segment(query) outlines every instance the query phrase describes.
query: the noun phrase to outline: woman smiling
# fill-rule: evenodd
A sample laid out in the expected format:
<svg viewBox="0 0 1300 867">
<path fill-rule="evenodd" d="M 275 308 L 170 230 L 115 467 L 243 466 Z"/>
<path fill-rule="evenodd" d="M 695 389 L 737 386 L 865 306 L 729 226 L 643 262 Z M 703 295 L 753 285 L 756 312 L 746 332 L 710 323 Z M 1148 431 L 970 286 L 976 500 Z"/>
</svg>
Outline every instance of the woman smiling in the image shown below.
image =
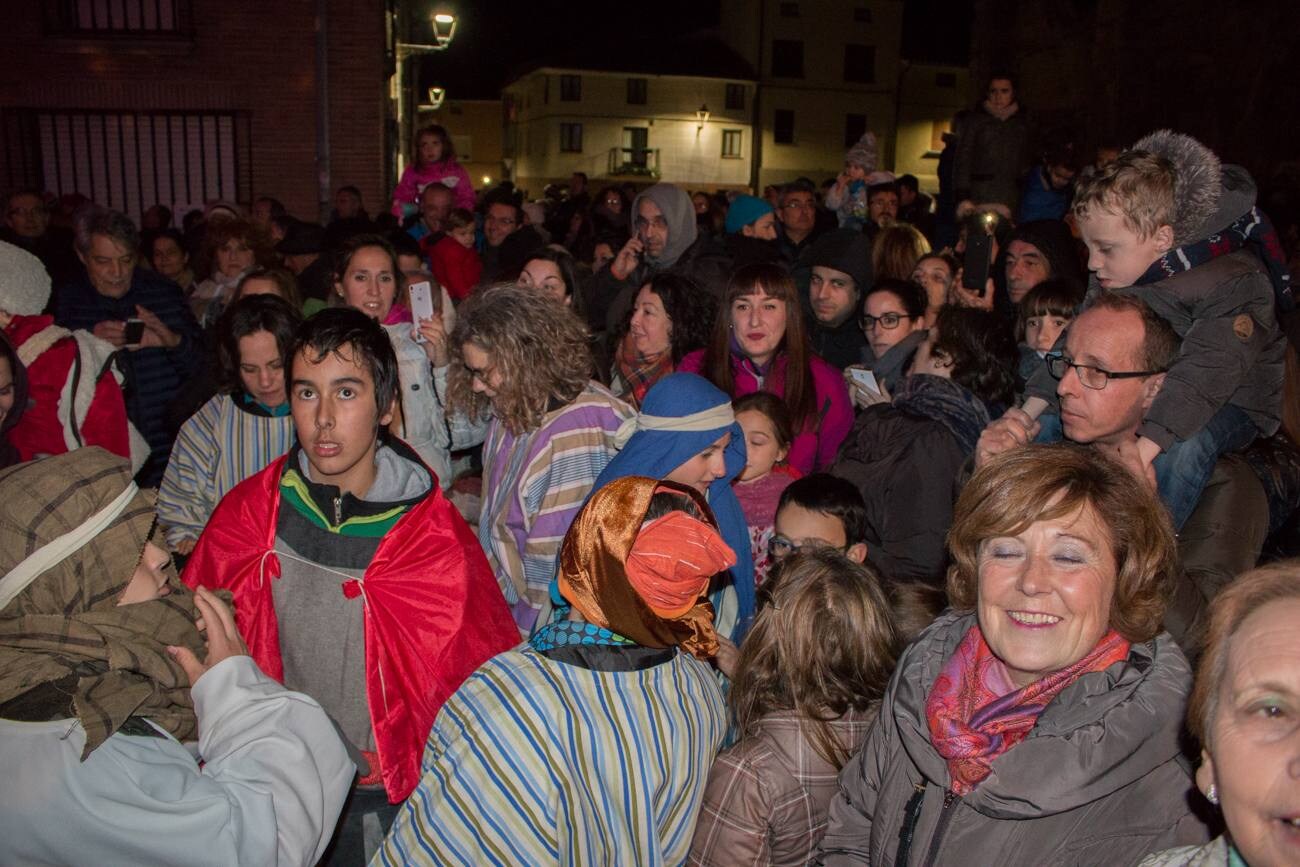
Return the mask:
<svg viewBox="0 0 1300 867">
<path fill-rule="evenodd" d="M 954 562 L 947 581 L 953 610 L 936 621 L 904 652 L 887 690 L 877 723 L 860 753 L 844 770 L 822 848 L 823 863 L 963 865 L 1130 864 L 1148 852 L 1175 843 L 1204 842 L 1206 829 L 1191 815 L 1186 799 L 1192 781 L 1180 757 L 1180 715 L 1190 689 L 1188 663 L 1161 624 L 1177 559 L 1169 519 L 1152 492 L 1134 483 L 1125 469 L 1083 446 L 1033 446 L 1005 453 L 976 472 L 960 496 L 949 540 Z"/>
</svg>

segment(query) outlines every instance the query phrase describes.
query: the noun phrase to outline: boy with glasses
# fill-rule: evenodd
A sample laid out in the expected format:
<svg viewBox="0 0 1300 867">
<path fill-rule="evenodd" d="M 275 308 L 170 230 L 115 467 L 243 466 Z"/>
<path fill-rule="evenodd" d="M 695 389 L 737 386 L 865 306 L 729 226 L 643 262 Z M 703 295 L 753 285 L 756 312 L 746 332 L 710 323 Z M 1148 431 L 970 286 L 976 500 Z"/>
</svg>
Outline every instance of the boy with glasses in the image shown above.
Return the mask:
<svg viewBox="0 0 1300 867">
<path fill-rule="evenodd" d="M 866 508 L 861 495 L 855 486 L 846 480 L 824 473 L 815 473 L 794 481 L 785 489 L 779 501 L 770 548 L 773 559 L 778 560 L 803 549 L 818 547 L 834 548 L 857 563 L 864 563 L 867 553 L 866 537 L 868 532 Z"/>
</svg>

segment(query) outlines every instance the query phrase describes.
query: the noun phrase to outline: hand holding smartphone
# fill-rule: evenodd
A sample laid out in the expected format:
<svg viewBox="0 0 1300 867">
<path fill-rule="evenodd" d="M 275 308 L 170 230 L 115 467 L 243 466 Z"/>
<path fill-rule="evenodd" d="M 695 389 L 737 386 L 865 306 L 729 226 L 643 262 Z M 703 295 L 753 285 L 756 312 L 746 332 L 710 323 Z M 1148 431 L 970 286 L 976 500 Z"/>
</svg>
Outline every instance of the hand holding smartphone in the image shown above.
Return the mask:
<svg viewBox="0 0 1300 867">
<path fill-rule="evenodd" d="M 850 375 L 856 383 L 878 394 L 881 390 L 877 380 L 872 371 L 862 368 L 853 367 L 847 369 Z"/>
<path fill-rule="evenodd" d="M 123 339 L 124 345 L 132 346 L 141 344 L 144 334 L 145 326 L 143 321 L 137 318 L 127 319 L 124 326 Z"/>
<path fill-rule="evenodd" d="M 409 298 L 416 331 L 415 338 L 417 342 L 424 343 L 425 339 L 418 329 L 421 321 L 433 319 L 437 312 L 434 306 L 432 285 L 427 280 L 411 284 L 409 288 Z M 441 301 L 441 295 L 437 300 Z"/>
<path fill-rule="evenodd" d="M 975 293 L 982 297 L 986 294 L 992 255 L 992 237 L 986 231 L 972 231 L 968 233 L 963 259 L 962 287 Z"/>
</svg>

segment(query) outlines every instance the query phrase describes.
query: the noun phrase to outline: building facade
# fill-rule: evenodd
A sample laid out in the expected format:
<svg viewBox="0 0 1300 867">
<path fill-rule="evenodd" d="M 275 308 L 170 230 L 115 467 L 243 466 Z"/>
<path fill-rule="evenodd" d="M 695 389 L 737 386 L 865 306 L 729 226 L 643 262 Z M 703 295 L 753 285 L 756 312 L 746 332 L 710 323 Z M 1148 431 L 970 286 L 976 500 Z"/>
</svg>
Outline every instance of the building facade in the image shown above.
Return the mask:
<svg viewBox="0 0 1300 867">
<path fill-rule="evenodd" d="M 503 101 L 486 99 L 457 100 L 448 96 L 437 110 L 426 104 L 419 105 L 417 129 L 433 124 L 442 125 L 451 136 L 459 161 L 466 169 L 476 189 L 488 188 L 501 180 L 503 153 Z"/>
<path fill-rule="evenodd" d="M 0 185 L 7 189 L 32 186 L 58 194 L 79 193 L 136 217 L 155 202 L 172 207 L 178 221 L 185 210 L 221 199 L 246 205 L 262 194 L 277 197 L 298 217 L 320 218 L 327 210 L 333 189 L 346 184 L 358 186 L 371 213 L 385 208 L 392 182 L 387 178 L 387 85 L 392 63 L 389 0 L 322 0 L 271 4 L 256 0 L 82 0 L 78 3 L 8 0 L 0 37 Z"/>
<path fill-rule="evenodd" d="M 506 117 L 504 156 L 515 183 L 537 196 L 547 183 L 566 181 L 573 172 L 584 171 L 593 182 L 627 180 L 650 183 L 662 180 L 687 186 L 708 185 L 709 189 L 747 186 L 751 177 L 753 152 L 750 116 L 755 83 L 744 79 L 602 71 L 576 68 L 541 67 L 508 84 L 503 94 Z"/>
</svg>

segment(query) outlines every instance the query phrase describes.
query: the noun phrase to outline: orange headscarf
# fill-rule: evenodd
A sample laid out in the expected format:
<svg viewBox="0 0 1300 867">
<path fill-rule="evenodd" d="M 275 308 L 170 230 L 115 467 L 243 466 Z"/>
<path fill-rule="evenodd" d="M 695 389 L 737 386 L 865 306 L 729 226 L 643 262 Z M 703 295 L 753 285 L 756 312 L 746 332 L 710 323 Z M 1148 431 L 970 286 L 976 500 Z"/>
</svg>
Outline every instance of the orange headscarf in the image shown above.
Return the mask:
<svg viewBox="0 0 1300 867">
<path fill-rule="evenodd" d="M 644 647 L 679 647 L 700 658 L 716 655 L 718 644 L 713 625 L 713 609 L 706 596 L 711 578 L 735 562 L 735 555 L 720 538 L 706 500 L 693 488 L 633 475 L 614 480 L 593 495 L 574 520 L 561 550 L 558 584 L 560 592 L 588 622 L 618 633 Z M 671 512 L 642 527 L 653 496 L 659 492 L 673 493 L 693 502 L 704 521 L 682 511 Z"/>
</svg>

